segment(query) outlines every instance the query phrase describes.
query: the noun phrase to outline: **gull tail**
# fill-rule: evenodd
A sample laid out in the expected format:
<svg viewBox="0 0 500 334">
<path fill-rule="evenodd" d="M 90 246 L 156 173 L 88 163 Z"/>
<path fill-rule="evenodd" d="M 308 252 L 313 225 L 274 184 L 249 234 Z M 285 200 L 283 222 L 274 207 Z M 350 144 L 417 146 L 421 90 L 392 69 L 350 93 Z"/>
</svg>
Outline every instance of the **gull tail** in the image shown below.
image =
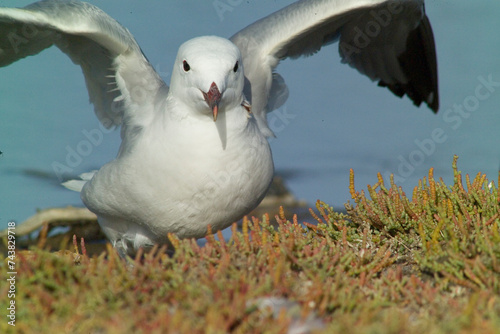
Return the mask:
<svg viewBox="0 0 500 334">
<path fill-rule="evenodd" d="M 93 176 L 98 172 L 96 171 L 91 171 L 93 172 L 84 173 L 80 175 L 79 174 L 80 180 L 70 180 L 62 183 L 63 186 L 70 190 L 76 191 L 77 192 L 81 192 L 81 191 L 86 183 L 91 180 Z"/>
</svg>

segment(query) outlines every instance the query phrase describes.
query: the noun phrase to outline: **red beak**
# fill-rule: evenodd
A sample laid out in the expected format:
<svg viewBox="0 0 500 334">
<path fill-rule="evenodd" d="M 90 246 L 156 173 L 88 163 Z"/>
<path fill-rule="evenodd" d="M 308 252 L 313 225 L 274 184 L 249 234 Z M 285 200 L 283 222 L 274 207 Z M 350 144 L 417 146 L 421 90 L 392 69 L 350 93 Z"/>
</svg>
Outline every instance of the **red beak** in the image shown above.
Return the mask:
<svg viewBox="0 0 500 334">
<path fill-rule="evenodd" d="M 214 122 L 217 120 L 218 112 L 218 105 L 221 99 L 222 95 L 219 90 L 215 82 L 213 82 L 210 87 L 210 88 L 207 93 L 206 93 L 202 91 L 203 96 L 209 107 L 212 109 Z"/>
</svg>

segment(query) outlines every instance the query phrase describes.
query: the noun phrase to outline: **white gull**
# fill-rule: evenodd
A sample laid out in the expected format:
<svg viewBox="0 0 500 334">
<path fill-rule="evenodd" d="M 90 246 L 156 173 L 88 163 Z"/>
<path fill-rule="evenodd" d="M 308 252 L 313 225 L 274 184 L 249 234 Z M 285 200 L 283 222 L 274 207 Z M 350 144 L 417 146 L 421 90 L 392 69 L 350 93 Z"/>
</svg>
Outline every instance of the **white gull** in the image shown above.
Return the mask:
<svg viewBox="0 0 500 334">
<path fill-rule="evenodd" d="M 100 226 L 121 255 L 133 254 L 141 247 L 147 248 L 168 242 L 167 233 L 173 233 L 182 238 L 198 238 L 206 235 L 208 224 L 215 231 L 225 228 L 257 206 L 266 193 L 273 175 L 272 157 L 266 137 L 274 136 L 267 123 L 266 114 L 282 105 L 288 97 L 288 90 L 282 77 L 274 71 L 280 60 L 314 54 L 324 45 L 339 41 L 339 50 L 343 61 L 399 96 L 408 95 L 417 106 L 424 102 L 435 112 L 439 107 L 435 48 L 431 28 L 421 0 L 392 1 L 382 0 L 317 0 L 299 1 L 254 23 L 228 39 L 212 36 L 199 37 L 186 42 L 179 48 L 169 87 L 159 77 L 128 30 L 95 6 L 77 1 L 47 0 L 35 3 L 24 8 L 0 8 L 0 66 L 6 66 L 24 57 L 35 54 L 52 45 L 57 46 L 82 68 L 90 98 L 98 118 L 106 127 L 121 126 L 122 143 L 116 158 L 96 172 L 83 175 L 81 181 L 70 181 L 66 186 L 80 191 L 84 204 L 97 215 Z M 18 38 L 20 29 L 31 29 L 30 38 Z"/>
</svg>

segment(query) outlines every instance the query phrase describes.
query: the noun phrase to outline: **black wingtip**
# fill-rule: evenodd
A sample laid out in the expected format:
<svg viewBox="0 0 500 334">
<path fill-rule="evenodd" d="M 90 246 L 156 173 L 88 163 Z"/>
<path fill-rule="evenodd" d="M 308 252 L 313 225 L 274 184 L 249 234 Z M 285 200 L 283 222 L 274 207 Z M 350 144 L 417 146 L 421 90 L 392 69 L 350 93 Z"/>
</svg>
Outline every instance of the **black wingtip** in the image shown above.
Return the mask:
<svg viewBox="0 0 500 334">
<path fill-rule="evenodd" d="M 377 84 L 382 87 L 386 87 L 398 97 L 408 96 L 416 106 L 420 106 L 424 101 L 434 113 L 438 113 L 439 107 L 438 75 L 437 68 L 437 61 L 434 38 L 431 26 L 427 16 L 424 16 L 418 27 L 409 34 L 406 45 L 406 50 L 398 58 L 399 62 L 404 73 L 409 80 L 405 83 L 398 82 L 389 84 L 381 81 Z"/>
<path fill-rule="evenodd" d="M 408 83 L 388 84 L 381 82 L 380 85 L 388 87 L 394 94 L 401 97 L 405 94 L 413 101 L 415 105 L 420 106 L 424 101 L 434 113 L 438 113 L 439 107 L 438 75 L 437 68 L 437 59 L 433 32 L 428 18 L 424 15 L 418 27 L 409 34 L 407 41 L 406 50 L 398 58 L 402 68 L 408 79 Z"/>
</svg>

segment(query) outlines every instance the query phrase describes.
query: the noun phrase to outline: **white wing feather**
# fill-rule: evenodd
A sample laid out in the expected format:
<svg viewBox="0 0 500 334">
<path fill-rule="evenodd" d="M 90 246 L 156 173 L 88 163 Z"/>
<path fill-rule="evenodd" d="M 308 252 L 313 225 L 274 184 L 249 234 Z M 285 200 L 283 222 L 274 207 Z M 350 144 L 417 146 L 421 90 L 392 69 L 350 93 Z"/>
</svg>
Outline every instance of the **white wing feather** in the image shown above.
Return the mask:
<svg viewBox="0 0 500 334">
<path fill-rule="evenodd" d="M 254 23 L 232 36 L 231 40 L 241 49 L 247 82 L 244 95 L 251 101 L 253 112 L 263 133 L 268 136 L 274 135 L 267 125 L 266 113 L 281 105 L 288 94 L 285 82 L 278 74 L 272 72 L 281 60 L 287 58 L 295 58 L 314 54 L 324 46 L 340 39 L 339 50 L 343 61 L 374 80 L 379 80 L 379 85 L 386 86 L 400 97 L 406 94 L 418 105 L 425 101 L 435 113 L 439 107 L 437 87 L 437 65 L 432 30 L 425 14 L 423 0 L 301 0 Z M 280 101 L 276 102 L 278 96 Z"/>
<path fill-rule="evenodd" d="M 77 1 L 45 0 L 30 5 L 24 8 L 0 8 L 0 68 L 27 56 L 34 55 L 51 46 L 55 45 L 68 55 L 74 63 L 81 66 L 85 78 L 90 100 L 94 105 L 96 115 L 105 127 L 124 125 L 139 126 L 148 116 L 143 114 L 153 110 L 160 96 L 164 96 L 169 89 L 146 59 L 137 43 L 129 31 L 94 5 Z M 140 117 L 135 117 L 140 110 Z"/>
</svg>

